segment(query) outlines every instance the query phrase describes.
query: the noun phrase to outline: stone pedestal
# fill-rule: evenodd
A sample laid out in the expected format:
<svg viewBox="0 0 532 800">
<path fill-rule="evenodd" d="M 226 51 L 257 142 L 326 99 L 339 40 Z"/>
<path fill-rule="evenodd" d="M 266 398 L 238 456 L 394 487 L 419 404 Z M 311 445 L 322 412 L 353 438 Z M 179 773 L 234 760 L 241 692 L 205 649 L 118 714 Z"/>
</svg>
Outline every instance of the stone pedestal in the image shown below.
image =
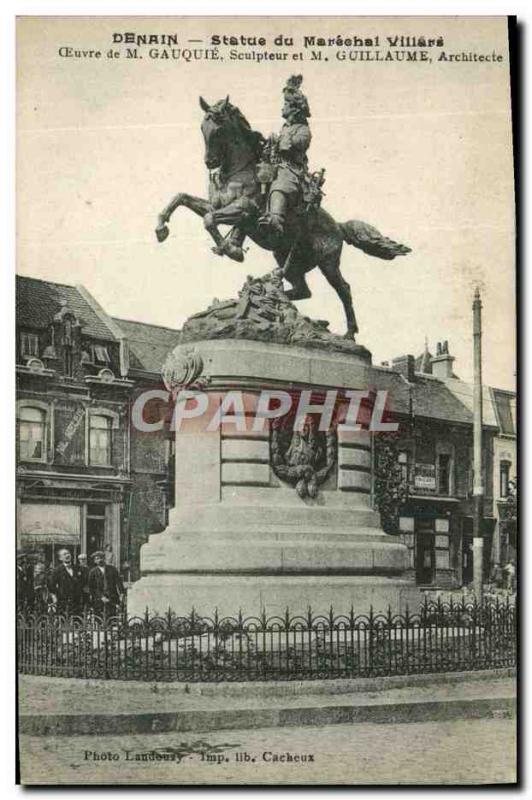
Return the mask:
<svg viewBox="0 0 532 800">
<path fill-rule="evenodd" d="M 407 565 L 407 548 L 394 537 L 386 535 L 380 527 L 378 514 L 372 507 L 372 446 L 370 433 L 348 431 L 341 424 L 335 433 L 336 447 L 335 464 L 314 497 L 301 497 L 293 486 L 279 478 L 272 465 L 270 424 L 260 433 L 252 431 L 255 408 L 261 388 L 289 390 L 368 389 L 369 353 L 361 347 L 359 353 L 329 353 L 300 347 L 254 341 L 224 339 L 196 342 L 187 358 L 202 369 L 202 378 L 208 378 L 204 389 L 217 404 L 228 390 L 239 389 L 245 394 L 246 432 L 230 421 L 210 433 L 190 426 L 176 434 L 176 502 L 167 531 L 152 536 L 141 550 L 141 579 L 132 587 L 128 602 L 130 614 L 166 612 L 169 607 L 179 614 L 189 613 L 192 607 L 200 614 L 211 616 L 216 607 L 221 615 L 236 614 L 240 608 L 248 617 L 265 609 L 268 614 L 282 613 L 288 606 L 293 614 L 305 612 L 310 604 L 315 612 L 327 613 L 331 604 L 337 613 L 348 612 L 352 604 L 357 613 L 365 613 L 372 604 L 375 611 L 402 610 L 412 596 L 412 584 L 402 577 Z M 191 344 L 177 346 L 175 357 L 191 350 Z"/>
</svg>

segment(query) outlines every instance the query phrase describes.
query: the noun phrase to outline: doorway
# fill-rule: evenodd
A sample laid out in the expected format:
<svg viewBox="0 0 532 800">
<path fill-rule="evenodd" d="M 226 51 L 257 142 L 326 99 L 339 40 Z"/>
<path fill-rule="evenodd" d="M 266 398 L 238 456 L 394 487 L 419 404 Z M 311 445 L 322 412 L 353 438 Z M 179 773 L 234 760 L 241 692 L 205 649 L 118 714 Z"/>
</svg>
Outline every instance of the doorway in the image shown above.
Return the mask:
<svg viewBox="0 0 532 800">
<path fill-rule="evenodd" d="M 464 517 L 462 521 L 462 585 L 467 586 L 473 582 L 473 519 L 470 517 Z"/>
<path fill-rule="evenodd" d="M 432 519 L 416 521 L 416 583 L 422 585 L 428 585 L 433 583 L 435 575 L 435 545 L 434 522 Z"/>
<path fill-rule="evenodd" d="M 469 585 L 473 580 L 473 537 L 468 535 L 463 535 L 462 546 L 462 585 Z"/>
<path fill-rule="evenodd" d="M 106 526 L 106 506 L 103 504 L 94 504 L 92 503 L 87 505 L 86 524 L 86 553 L 90 562 L 91 555 L 95 552 L 104 549 Z"/>
</svg>

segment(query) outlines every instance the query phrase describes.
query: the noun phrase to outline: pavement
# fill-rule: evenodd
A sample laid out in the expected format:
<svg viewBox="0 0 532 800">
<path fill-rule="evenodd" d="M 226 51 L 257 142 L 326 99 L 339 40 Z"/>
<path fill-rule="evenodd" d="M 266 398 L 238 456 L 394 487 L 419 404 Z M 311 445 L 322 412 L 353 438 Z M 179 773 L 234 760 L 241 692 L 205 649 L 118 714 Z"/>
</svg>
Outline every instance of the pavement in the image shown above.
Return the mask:
<svg viewBox="0 0 532 800">
<path fill-rule="evenodd" d="M 21 779 L 25 785 L 67 784 L 98 785 L 114 784 L 227 785 L 383 785 L 461 785 L 514 783 L 516 779 L 516 742 L 515 719 L 460 720 L 403 724 L 339 724 L 326 726 L 263 728 L 211 732 L 200 735 L 173 732 L 158 734 L 124 734 L 117 736 L 33 737 L 19 736 Z"/>
<path fill-rule="evenodd" d="M 197 732 L 289 726 L 293 727 L 353 723 L 394 723 L 483 718 L 508 718 L 515 715 L 515 680 L 510 669 L 480 672 L 439 675 L 407 676 L 368 680 L 323 681 L 228 684 L 156 684 L 116 681 L 90 681 L 22 675 L 19 679 L 19 732 L 33 736 L 69 736 L 158 733 L 175 731 Z"/>
</svg>

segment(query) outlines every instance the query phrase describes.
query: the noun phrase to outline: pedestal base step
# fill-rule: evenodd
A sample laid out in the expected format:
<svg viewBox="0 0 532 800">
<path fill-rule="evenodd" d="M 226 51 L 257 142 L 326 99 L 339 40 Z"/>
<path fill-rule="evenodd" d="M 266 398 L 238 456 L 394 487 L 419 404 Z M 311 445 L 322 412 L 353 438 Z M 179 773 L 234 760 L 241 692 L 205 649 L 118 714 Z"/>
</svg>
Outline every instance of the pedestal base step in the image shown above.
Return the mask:
<svg viewBox="0 0 532 800">
<path fill-rule="evenodd" d="M 352 605 L 356 614 L 368 613 L 371 606 L 375 612 L 386 612 L 390 606 L 393 613 L 404 613 L 407 607 L 417 610 L 420 600 L 419 590 L 411 582 L 394 577 L 370 576 L 358 576 L 290 575 L 268 576 L 164 574 L 152 574 L 143 577 L 135 583 L 128 595 L 128 615 L 143 615 L 148 607 L 150 614 L 164 614 L 170 609 L 179 615 L 190 614 L 192 607 L 199 615 L 212 617 L 216 608 L 220 616 L 235 616 L 241 609 L 245 616 L 255 616 L 265 610 L 268 615 L 283 614 L 289 608 L 291 615 L 305 614 L 310 606 L 317 613 L 327 614 L 332 605 L 335 614 L 349 613 Z"/>
</svg>

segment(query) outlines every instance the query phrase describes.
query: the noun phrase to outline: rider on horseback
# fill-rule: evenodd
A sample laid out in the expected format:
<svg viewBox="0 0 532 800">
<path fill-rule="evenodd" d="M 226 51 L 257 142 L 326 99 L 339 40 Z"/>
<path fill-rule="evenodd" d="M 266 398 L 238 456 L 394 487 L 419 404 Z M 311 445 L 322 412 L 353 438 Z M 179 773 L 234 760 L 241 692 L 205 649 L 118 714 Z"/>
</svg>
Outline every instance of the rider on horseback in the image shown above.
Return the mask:
<svg viewBox="0 0 532 800">
<path fill-rule="evenodd" d="M 284 99 L 282 114 L 286 121 L 279 135 L 270 137 L 264 152 L 266 158 L 274 160 L 274 176 L 269 188 L 266 213 L 258 219 L 258 224 L 264 233 L 270 235 L 275 241 L 280 240 L 284 233 L 287 208 L 299 205 L 302 196 L 303 185 L 308 178 L 308 163 L 306 153 L 311 141 L 311 132 L 306 120 L 311 115 L 307 99 L 299 88 L 302 82 L 302 76 L 291 76 L 283 89 Z M 213 248 L 218 255 L 226 255 L 237 261 L 243 261 L 242 246 L 247 234 L 246 225 L 235 225 L 220 247 Z M 270 165 L 261 164 L 263 168 Z"/>
<path fill-rule="evenodd" d="M 346 338 L 353 338 L 358 329 L 349 285 L 340 272 L 340 261 L 343 244 L 348 244 L 373 257 L 390 260 L 410 252 L 410 248 L 384 236 L 372 226 L 360 220 L 337 222 L 321 206 L 324 169 L 309 175 L 306 154 L 312 138 L 307 121 L 310 116 L 308 101 L 300 89 L 302 76 L 292 76 L 284 88 L 283 115 L 285 122 L 279 135 L 266 140 L 259 132 L 253 130 L 241 111 L 226 98 L 210 105 L 200 97 L 200 105 L 204 113 L 201 129 L 205 143 L 205 163 L 210 172 L 208 199 L 180 192 L 175 195 L 159 215 L 156 233 L 159 243 L 169 236 L 168 222 L 178 207 L 185 207 L 201 217 L 205 228 L 215 242 L 214 252 L 241 262 L 245 260 L 242 245 L 247 235 L 260 247 L 272 251 L 284 281 L 292 286 L 285 292 L 292 302 L 312 296 L 305 275 L 317 266 L 337 293 L 344 307 L 347 325 Z M 233 226 L 224 238 L 219 230 L 219 225 Z"/>
<path fill-rule="evenodd" d="M 280 161 L 276 177 L 270 187 L 267 213 L 259 219 L 259 225 L 269 230 L 280 238 L 284 232 L 287 207 L 296 205 L 302 194 L 303 183 L 308 174 L 308 163 L 306 153 L 310 145 L 311 135 L 307 120 L 311 115 L 307 99 L 299 88 L 302 82 L 302 76 L 291 76 L 283 90 L 284 102 L 282 113 L 285 121 L 277 141 L 277 149 Z"/>
</svg>

